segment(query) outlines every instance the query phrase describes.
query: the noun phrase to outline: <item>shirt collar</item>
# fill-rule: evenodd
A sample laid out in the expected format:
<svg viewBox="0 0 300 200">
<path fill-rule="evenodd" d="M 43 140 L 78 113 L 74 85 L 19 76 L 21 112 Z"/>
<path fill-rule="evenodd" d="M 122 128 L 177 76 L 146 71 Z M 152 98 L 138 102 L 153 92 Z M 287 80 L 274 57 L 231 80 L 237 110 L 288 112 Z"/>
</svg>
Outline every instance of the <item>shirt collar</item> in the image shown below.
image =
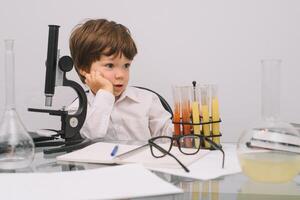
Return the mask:
<svg viewBox="0 0 300 200">
<path fill-rule="evenodd" d="M 133 87 L 129 87 L 129 85 L 121 95 L 120 98 L 116 101 L 118 102 L 124 100 L 126 98 L 128 98 L 136 102 L 141 102 L 143 101 L 141 96 L 140 96 L 138 92 L 137 94 L 137 89 Z"/>
</svg>

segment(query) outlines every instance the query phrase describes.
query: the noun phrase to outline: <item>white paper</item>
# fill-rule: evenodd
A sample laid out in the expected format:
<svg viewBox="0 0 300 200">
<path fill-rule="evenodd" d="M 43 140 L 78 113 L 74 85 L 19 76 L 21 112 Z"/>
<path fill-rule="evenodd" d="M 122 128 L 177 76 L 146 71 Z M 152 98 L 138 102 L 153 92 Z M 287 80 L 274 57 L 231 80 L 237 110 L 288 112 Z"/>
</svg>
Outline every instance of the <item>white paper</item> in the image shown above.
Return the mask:
<svg viewBox="0 0 300 200">
<path fill-rule="evenodd" d="M 289 152 L 298 153 L 298 154 L 300 153 L 300 149 L 299 146 L 294 146 L 285 144 L 275 143 L 265 141 L 257 140 L 251 140 L 250 143 L 251 146 L 254 147 L 263 148 L 269 150 L 277 150 Z"/>
<path fill-rule="evenodd" d="M 87 147 L 64 155 L 58 156 L 56 160 L 65 161 L 87 162 L 92 163 L 116 163 L 120 164 L 129 163 L 138 163 L 142 164 L 146 167 L 161 167 L 174 168 L 181 169 L 182 167 L 178 164 L 176 160 L 170 156 L 167 155 L 161 158 L 157 158 L 153 157 L 150 150 L 150 146 L 145 147 L 142 151 L 137 152 L 125 158 L 120 159 L 114 159 L 110 154 L 112 150 L 116 144 L 110 143 L 98 142 Z M 206 150 L 202 150 L 194 155 L 185 155 L 180 152 L 178 148 L 174 146 L 171 151 L 172 154 L 181 161 L 184 165 L 189 166 L 193 163 L 202 158 L 211 151 Z M 138 147 L 137 145 L 130 145 L 118 144 L 119 146 L 117 154 L 118 155 Z M 162 147 L 165 144 L 161 144 Z"/>
<path fill-rule="evenodd" d="M 290 135 L 282 133 L 268 131 L 266 132 L 263 130 L 256 130 L 258 131 L 254 131 L 252 138 L 257 140 L 266 141 L 277 143 L 291 144 L 292 145 L 300 146 L 300 138 L 296 136 L 292 135 Z"/>
<path fill-rule="evenodd" d="M 222 167 L 222 153 L 217 150 L 212 151 L 207 155 L 201 159 L 190 165 L 188 168 L 191 171 L 188 173 L 183 170 L 179 169 L 149 167 L 149 169 L 179 176 L 203 180 L 207 180 L 216 178 L 222 176 L 241 172 L 241 170 L 237 156 L 236 149 L 236 145 L 230 144 L 223 145 L 223 149 L 225 153 L 225 165 L 223 170 Z"/>
<path fill-rule="evenodd" d="M 123 160 L 121 163 L 138 163 L 142 164 L 146 167 L 160 167 L 167 168 L 180 169 L 184 170 L 178 162 L 172 157 L 168 155 L 165 156 L 161 158 L 156 158 L 152 156 L 150 148 L 145 148 L 144 152 L 140 152 L 129 157 Z M 191 165 L 200 159 L 200 160 L 207 155 L 210 151 L 206 150 L 199 151 L 197 154 L 193 155 L 186 155 L 179 151 L 178 147 L 174 146 L 173 146 L 171 150 L 172 155 L 173 155 L 182 163 L 187 167 Z M 192 149 L 186 149 L 185 152 L 187 152 Z M 165 146 L 162 144 L 160 144 L 160 146 Z"/>
<path fill-rule="evenodd" d="M 182 190 L 166 182 L 141 166 L 136 164 L 132 164 L 128 165 L 116 166 L 89 170 L 48 173 L 4 173 L 0 174 L 0 183 L 1 199 L 7 199 L 11 200 L 18 199 L 35 199 L 42 200 L 49 199 L 53 200 L 64 199 L 116 199 L 131 198 L 158 195 L 164 195 L 168 194 L 181 193 Z"/>
</svg>

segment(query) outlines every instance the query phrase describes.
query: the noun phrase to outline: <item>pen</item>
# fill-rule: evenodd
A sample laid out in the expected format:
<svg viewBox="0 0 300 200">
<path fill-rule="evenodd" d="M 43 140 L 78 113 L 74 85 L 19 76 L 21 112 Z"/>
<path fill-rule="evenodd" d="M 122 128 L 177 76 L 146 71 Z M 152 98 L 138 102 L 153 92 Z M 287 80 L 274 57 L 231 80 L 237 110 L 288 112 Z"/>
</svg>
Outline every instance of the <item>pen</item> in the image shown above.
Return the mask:
<svg viewBox="0 0 300 200">
<path fill-rule="evenodd" d="M 149 143 L 145 144 L 136 148 L 121 154 L 117 155 L 118 156 L 114 157 L 120 159 L 128 157 L 135 153 L 140 152 L 138 151 L 142 150 L 150 144 L 147 144 Z"/>
<path fill-rule="evenodd" d="M 111 153 L 111 156 L 115 156 L 118 150 L 118 145 L 115 145 Z"/>
</svg>

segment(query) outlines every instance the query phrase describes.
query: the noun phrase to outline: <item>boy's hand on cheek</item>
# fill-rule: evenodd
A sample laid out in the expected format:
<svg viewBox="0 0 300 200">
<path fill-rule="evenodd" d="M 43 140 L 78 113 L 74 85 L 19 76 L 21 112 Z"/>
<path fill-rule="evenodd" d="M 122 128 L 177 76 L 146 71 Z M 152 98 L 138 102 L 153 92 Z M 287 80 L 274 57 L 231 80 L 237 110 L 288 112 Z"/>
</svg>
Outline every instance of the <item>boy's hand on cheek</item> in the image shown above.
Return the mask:
<svg viewBox="0 0 300 200">
<path fill-rule="evenodd" d="M 85 78 L 85 83 L 89 86 L 93 93 L 96 94 L 99 89 L 102 89 L 111 92 L 113 95 L 113 86 L 111 82 L 103 77 L 100 73 L 101 72 L 96 71 L 92 71 L 89 73 L 85 73 L 84 75 L 86 79 Z"/>
</svg>

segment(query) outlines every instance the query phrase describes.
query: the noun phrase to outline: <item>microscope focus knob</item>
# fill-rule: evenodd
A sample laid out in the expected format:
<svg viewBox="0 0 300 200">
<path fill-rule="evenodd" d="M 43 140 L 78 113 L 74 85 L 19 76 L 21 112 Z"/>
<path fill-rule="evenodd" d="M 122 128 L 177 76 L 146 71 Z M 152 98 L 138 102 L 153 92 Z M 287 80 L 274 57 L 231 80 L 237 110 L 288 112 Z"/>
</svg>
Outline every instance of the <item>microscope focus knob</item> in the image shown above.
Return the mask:
<svg viewBox="0 0 300 200">
<path fill-rule="evenodd" d="M 72 70 L 73 66 L 73 61 L 71 57 L 69 56 L 64 56 L 60 58 L 58 63 L 59 67 L 63 72 L 67 72 L 71 70 Z"/>
</svg>

